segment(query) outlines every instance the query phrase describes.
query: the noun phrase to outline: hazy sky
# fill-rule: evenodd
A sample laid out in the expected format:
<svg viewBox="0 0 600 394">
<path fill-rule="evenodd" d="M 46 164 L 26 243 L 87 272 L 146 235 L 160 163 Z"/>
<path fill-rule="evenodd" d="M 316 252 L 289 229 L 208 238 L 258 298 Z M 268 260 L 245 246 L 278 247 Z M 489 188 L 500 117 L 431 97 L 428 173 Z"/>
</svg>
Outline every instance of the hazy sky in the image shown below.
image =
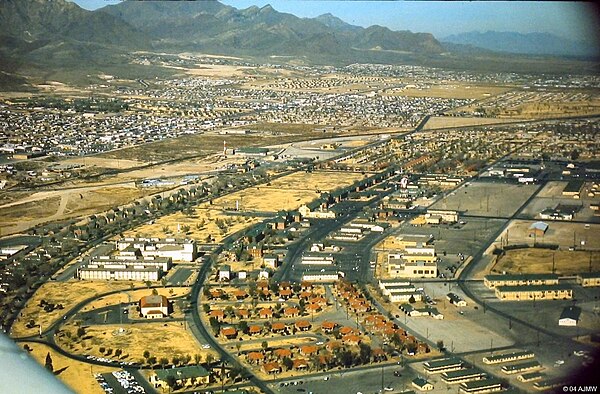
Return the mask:
<svg viewBox="0 0 600 394">
<path fill-rule="evenodd" d="M 388 27 L 393 30 L 409 30 L 415 32 L 429 32 L 440 38 L 452 34 L 473 31 L 510 31 L 523 33 L 536 32 L 548 32 L 567 38 L 587 41 L 595 39 L 600 31 L 597 10 L 591 4 L 579 2 L 528 1 L 370 1 L 342 0 L 332 1 L 310 0 L 224 0 L 223 3 L 239 8 L 246 8 L 253 5 L 262 6 L 270 4 L 278 11 L 290 13 L 300 17 L 313 17 L 326 13 L 330 13 L 349 23 L 365 27 L 376 24 Z M 94 9 L 119 2 L 121 0 L 73 0 L 85 9 Z"/>
</svg>

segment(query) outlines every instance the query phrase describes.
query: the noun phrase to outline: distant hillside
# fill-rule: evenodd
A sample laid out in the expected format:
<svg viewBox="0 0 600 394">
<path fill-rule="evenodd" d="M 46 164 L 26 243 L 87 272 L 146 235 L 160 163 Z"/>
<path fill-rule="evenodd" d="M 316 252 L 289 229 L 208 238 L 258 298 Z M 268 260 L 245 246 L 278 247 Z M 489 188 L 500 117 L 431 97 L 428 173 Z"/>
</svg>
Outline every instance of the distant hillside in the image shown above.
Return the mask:
<svg viewBox="0 0 600 394">
<path fill-rule="evenodd" d="M 0 84 L 0 89 L 13 88 L 15 84 L 25 82 L 14 73 L 34 75 L 43 80 L 50 76 L 55 69 L 63 73 L 74 72 L 82 73 L 101 69 L 105 66 L 125 65 L 126 62 L 122 55 L 134 49 L 150 48 L 150 44 L 144 34 L 120 19 L 105 13 L 84 10 L 74 3 L 62 0 L 0 0 L 0 70 L 3 74 Z M 9 84 L 1 83 L 8 80 Z"/>
<path fill-rule="evenodd" d="M 432 34 L 394 31 L 382 26 L 359 27 L 347 23 L 331 14 L 325 14 L 315 18 L 301 18 L 277 11 L 270 6 L 237 9 L 214 0 L 164 1 L 125 1 L 93 11 L 87 11 L 68 0 L 0 0 L 0 89 L 12 89 L 27 81 L 31 83 L 54 80 L 85 84 L 98 81 L 97 76 L 100 72 L 127 78 L 145 78 L 176 73 L 174 69 L 130 64 L 129 53 L 139 50 L 159 51 L 172 53 L 188 51 L 241 56 L 257 61 L 272 61 L 272 56 L 285 56 L 286 60 L 294 63 L 340 65 L 355 63 L 410 64 L 463 70 L 527 72 L 539 69 L 544 71 L 577 69 L 583 72 L 597 66 L 588 62 L 575 67 L 562 61 L 553 64 L 545 59 L 499 55 L 491 51 L 506 50 L 522 53 L 544 53 L 550 39 L 527 35 L 529 46 L 511 33 L 478 33 L 479 41 L 440 44 Z M 467 41 L 465 37 L 455 36 L 447 40 Z M 568 47 L 567 43 L 554 41 L 553 46 Z M 531 52 L 534 41 L 538 52 Z M 496 43 L 485 46 L 485 42 Z"/>
<path fill-rule="evenodd" d="M 519 54 L 542 55 L 575 56 L 596 57 L 600 54 L 597 47 L 591 44 L 569 40 L 549 33 L 529 33 L 525 34 L 512 32 L 502 32 L 488 31 L 483 33 L 479 32 L 472 32 L 453 35 L 448 36 L 441 39 L 442 42 L 472 46 L 494 51 Z"/>
<path fill-rule="evenodd" d="M 290 14 L 278 12 L 269 5 L 260 8 L 255 6 L 240 10 L 214 1 L 150 2 L 124 1 L 118 4 L 105 7 L 101 11 L 117 17 L 147 33 L 156 48 L 177 48 L 183 50 L 194 50 L 215 51 L 220 53 L 255 56 L 286 55 L 293 55 L 311 60 L 331 62 L 345 62 L 360 59 L 361 51 L 357 52 L 352 48 L 365 49 L 384 49 L 431 54 L 443 52 L 443 48 L 431 34 L 417 34 L 406 31 L 396 32 L 380 26 L 365 28 L 350 25 L 330 14 L 322 15 L 316 18 L 300 18 Z"/>
</svg>

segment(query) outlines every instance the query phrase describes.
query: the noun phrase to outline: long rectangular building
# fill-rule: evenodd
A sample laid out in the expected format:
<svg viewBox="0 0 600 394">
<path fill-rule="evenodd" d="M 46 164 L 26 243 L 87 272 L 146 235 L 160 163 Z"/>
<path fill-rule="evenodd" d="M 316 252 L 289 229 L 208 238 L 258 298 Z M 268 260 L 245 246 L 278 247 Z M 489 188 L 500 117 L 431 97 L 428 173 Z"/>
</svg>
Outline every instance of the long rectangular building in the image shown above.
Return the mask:
<svg viewBox="0 0 600 394">
<path fill-rule="evenodd" d="M 163 275 L 162 268 L 154 266 L 148 267 L 143 265 L 119 264 L 93 264 L 89 263 L 80 267 L 77 272 L 78 278 L 85 280 L 128 280 L 151 281 L 158 281 Z"/>
<path fill-rule="evenodd" d="M 592 272 L 590 273 L 581 273 L 577 275 L 577 283 L 581 285 L 583 287 L 591 287 L 600 286 L 600 272 Z"/>
<path fill-rule="evenodd" d="M 538 285 L 553 285 L 559 283 L 558 275 L 554 274 L 517 274 L 513 275 L 486 275 L 484 278 L 484 285 L 491 289 L 500 286 L 515 286 Z"/>
<path fill-rule="evenodd" d="M 489 379 L 467 382 L 462 383 L 460 387 L 460 392 L 467 393 L 483 393 L 494 392 L 503 390 L 502 383 L 499 379 L 495 378 L 489 378 Z"/>
<path fill-rule="evenodd" d="M 98 256 L 90 258 L 90 263 L 99 265 L 116 264 L 138 265 L 142 265 L 148 267 L 160 267 L 163 272 L 167 272 L 172 266 L 172 259 L 167 257 L 155 257 L 137 258 L 132 258 L 129 256 L 116 255 L 118 256 Z"/>
<path fill-rule="evenodd" d="M 508 365 L 504 365 L 501 369 L 503 373 L 508 374 L 513 374 L 518 373 L 525 372 L 541 368 L 540 362 L 535 361 L 530 361 L 514 364 Z"/>
<path fill-rule="evenodd" d="M 486 364 L 495 364 L 515 361 L 533 358 L 536 355 L 532 352 L 528 351 L 518 351 L 516 352 L 506 353 L 493 356 L 487 356 L 483 357 L 483 362 Z"/>
<path fill-rule="evenodd" d="M 536 300 L 548 300 L 571 299 L 573 295 L 572 288 L 567 285 L 555 284 L 557 285 L 541 285 L 519 286 L 499 286 L 495 288 L 496 297 L 501 300 L 511 301 Z"/>
<path fill-rule="evenodd" d="M 470 369 L 465 369 L 447 372 L 442 373 L 441 377 L 443 381 L 449 384 L 456 384 L 465 382 L 481 380 L 486 379 L 488 375 L 484 372 L 478 369 L 474 368 L 468 368 Z"/>
<path fill-rule="evenodd" d="M 454 371 L 463 369 L 465 362 L 458 358 L 453 357 L 451 358 L 447 358 L 439 359 L 428 361 L 423 364 L 425 371 L 430 374 L 448 372 Z"/>
<path fill-rule="evenodd" d="M 159 257 L 169 257 L 175 261 L 184 261 L 191 262 L 195 260 L 197 256 L 196 242 L 192 239 L 160 238 L 140 238 L 126 237 L 119 239 L 116 243 L 117 248 L 123 255 L 123 251 L 134 251 L 139 250 L 142 256 L 146 257 L 150 256 Z"/>
</svg>

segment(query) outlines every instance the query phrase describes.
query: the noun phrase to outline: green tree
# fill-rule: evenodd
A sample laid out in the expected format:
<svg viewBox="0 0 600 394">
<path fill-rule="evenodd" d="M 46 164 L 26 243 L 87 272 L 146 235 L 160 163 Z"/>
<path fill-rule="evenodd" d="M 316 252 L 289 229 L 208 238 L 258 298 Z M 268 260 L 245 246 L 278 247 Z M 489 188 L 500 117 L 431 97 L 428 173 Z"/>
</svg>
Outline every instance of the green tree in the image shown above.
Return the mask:
<svg viewBox="0 0 600 394">
<path fill-rule="evenodd" d="M 444 341 L 440 339 L 436 343 L 436 347 L 437 345 L 438 350 L 443 351 L 444 349 Z"/>
<path fill-rule="evenodd" d="M 212 353 L 208 353 L 206 356 L 206 363 L 210 365 L 213 361 L 214 363 L 214 357 Z"/>
<path fill-rule="evenodd" d="M 169 362 L 169 360 L 165 357 L 161 357 L 159 361 L 159 363 L 162 367 L 163 369 Z"/>
<path fill-rule="evenodd" d="M 201 360 L 202 360 L 202 356 L 199 354 L 195 354 L 194 356 L 194 360 L 195 364 L 200 364 Z"/>
<path fill-rule="evenodd" d="M 265 350 L 268 348 L 268 343 L 267 341 L 263 341 L 261 344 L 262 349 Z"/>
<path fill-rule="evenodd" d="M 143 355 L 144 358 L 147 359 L 150 357 L 150 352 L 148 350 L 144 350 Z"/>
<path fill-rule="evenodd" d="M 86 332 L 84 327 L 82 327 L 80 326 L 77 330 L 77 336 L 80 338 L 84 336 Z"/>
<path fill-rule="evenodd" d="M 53 372 L 54 368 L 53 367 L 53 363 L 52 358 L 49 352 L 48 352 L 46 357 L 45 360 L 45 368 L 51 372 Z"/>
<path fill-rule="evenodd" d="M 366 344 L 362 343 L 361 342 L 359 346 L 360 348 L 360 354 L 359 356 L 362 363 L 365 364 L 369 363 L 371 358 L 372 350 L 370 346 Z"/>
<path fill-rule="evenodd" d="M 166 382 L 170 389 L 174 390 L 176 387 L 176 383 L 177 383 L 176 379 L 174 375 L 169 374 L 166 378 Z"/>
<path fill-rule="evenodd" d="M 293 367 L 293 361 L 288 357 L 284 357 L 282 363 L 283 361 L 283 364 L 287 370 L 291 370 Z"/>
</svg>

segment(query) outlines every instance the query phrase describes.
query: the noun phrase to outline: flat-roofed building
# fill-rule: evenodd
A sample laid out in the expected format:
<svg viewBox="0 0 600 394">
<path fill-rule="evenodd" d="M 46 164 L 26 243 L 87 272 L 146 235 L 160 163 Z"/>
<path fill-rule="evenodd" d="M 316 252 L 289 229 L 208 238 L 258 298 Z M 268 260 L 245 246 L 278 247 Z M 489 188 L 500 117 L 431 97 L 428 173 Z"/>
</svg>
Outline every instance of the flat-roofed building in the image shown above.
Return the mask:
<svg viewBox="0 0 600 394">
<path fill-rule="evenodd" d="M 517 274 L 497 275 L 493 274 L 484 276 L 484 285 L 492 289 L 498 286 L 514 286 L 537 285 L 555 285 L 559 283 L 559 277 L 555 274 Z"/>
<path fill-rule="evenodd" d="M 589 287 L 600 286 L 600 272 L 592 272 L 590 273 L 581 273 L 577 275 L 577 283 L 581 285 L 583 287 Z"/>
<path fill-rule="evenodd" d="M 172 266 L 172 259 L 168 257 L 156 257 L 152 256 L 144 257 L 137 257 L 137 258 L 127 255 L 118 255 L 114 256 L 95 256 L 90 259 L 90 263 L 99 265 L 114 264 L 143 265 L 147 267 L 154 267 L 161 268 L 164 273 L 170 270 Z"/>
<path fill-rule="evenodd" d="M 340 276 L 337 271 L 331 271 L 323 270 L 321 271 L 311 271 L 303 273 L 302 277 L 302 281 L 319 282 L 334 282 L 338 280 Z"/>
<path fill-rule="evenodd" d="M 482 357 L 485 364 L 496 364 L 500 363 L 509 362 L 533 358 L 536 355 L 532 352 L 528 351 L 518 351 L 514 352 Z"/>
<path fill-rule="evenodd" d="M 163 275 L 162 268 L 154 266 L 148 267 L 140 264 L 135 265 L 131 264 L 115 264 L 95 264 L 89 263 L 81 266 L 77 271 L 78 278 L 84 280 L 125 280 L 148 281 L 158 281 Z"/>
<path fill-rule="evenodd" d="M 190 262 L 195 260 L 197 256 L 197 250 L 196 243 L 193 239 L 159 238 L 141 238 L 126 237 L 119 239 L 116 243 L 116 248 L 120 251 L 130 248 L 138 249 L 144 257 L 148 256 L 163 257 L 169 257 L 175 261 L 185 261 Z"/>
<path fill-rule="evenodd" d="M 450 223 L 454 223 L 458 222 L 459 218 L 459 215 L 457 211 L 453 210 L 428 209 L 426 214 L 425 215 L 426 218 L 433 216 L 436 216 L 440 218 L 442 222 Z"/>
<path fill-rule="evenodd" d="M 395 241 L 397 245 L 398 245 L 400 249 L 405 249 L 409 247 L 425 247 L 433 242 L 433 237 L 429 235 L 413 234 L 403 234 L 397 236 Z"/>
<path fill-rule="evenodd" d="M 510 301 L 535 300 L 548 300 L 571 299 L 573 295 L 571 286 L 566 285 L 557 284 L 555 285 L 540 285 L 518 286 L 496 286 L 495 291 L 496 297 L 502 300 Z"/>
<path fill-rule="evenodd" d="M 427 258 L 422 261 L 415 260 L 416 256 L 412 256 L 412 261 L 408 261 L 404 259 L 404 256 L 390 255 L 388 258 L 387 269 L 390 276 L 394 278 L 434 278 L 438 276 L 437 264 L 435 262 L 426 262 Z"/>
</svg>

